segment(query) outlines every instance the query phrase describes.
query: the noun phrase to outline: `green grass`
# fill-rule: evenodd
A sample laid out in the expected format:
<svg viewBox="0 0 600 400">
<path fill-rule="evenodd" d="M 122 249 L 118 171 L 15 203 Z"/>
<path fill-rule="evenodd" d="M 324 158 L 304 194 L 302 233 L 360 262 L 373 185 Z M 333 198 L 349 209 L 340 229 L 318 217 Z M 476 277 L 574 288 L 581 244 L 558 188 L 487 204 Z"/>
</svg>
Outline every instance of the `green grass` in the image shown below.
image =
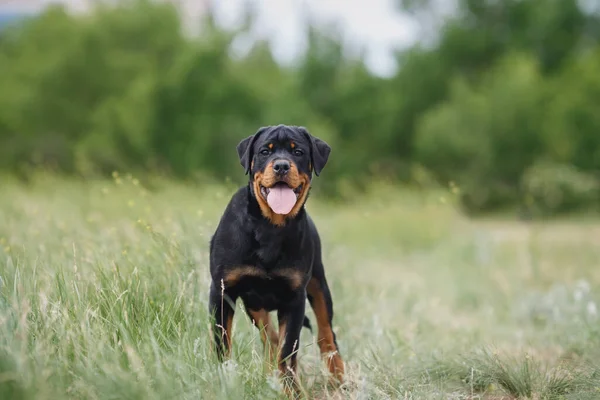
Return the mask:
<svg viewBox="0 0 600 400">
<path fill-rule="evenodd" d="M 316 191 L 307 205 L 320 230 L 324 244 L 324 259 L 335 305 L 334 326 L 347 367 L 347 381 L 342 390 L 329 386 L 313 335 L 303 330 L 299 361 L 303 387 L 312 398 L 391 399 L 591 399 L 600 397 L 600 329 L 597 306 L 600 298 L 600 226 L 594 222 L 521 223 L 501 220 L 470 221 L 456 212 L 451 192 L 417 192 L 374 185 L 368 197 L 359 197 L 351 204 L 332 204 L 321 201 Z M 214 361 L 207 332 L 208 241 L 234 187 L 207 184 L 187 185 L 155 181 L 151 190 L 129 177 L 116 176 L 113 181 L 74 182 L 42 175 L 27 187 L 3 178 L 0 205 L 0 399 L 283 399 L 276 376 L 264 363 L 258 331 L 252 327 L 239 303 L 234 320 L 233 359 L 221 365 Z M 326 185 L 325 175 L 314 184 Z"/>
</svg>

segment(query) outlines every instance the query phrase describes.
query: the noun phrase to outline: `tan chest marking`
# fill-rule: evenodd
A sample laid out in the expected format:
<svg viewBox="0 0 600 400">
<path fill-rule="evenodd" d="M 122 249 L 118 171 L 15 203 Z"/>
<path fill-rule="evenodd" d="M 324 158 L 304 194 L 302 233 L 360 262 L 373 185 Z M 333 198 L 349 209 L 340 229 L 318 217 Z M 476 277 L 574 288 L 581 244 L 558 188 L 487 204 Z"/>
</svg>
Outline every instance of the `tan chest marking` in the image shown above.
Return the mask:
<svg viewBox="0 0 600 400">
<path fill-rule="evenodd" d="M 235 286 L 239 281 L 241 279 L 245 277 L 267 277 L 266 273 L 261 269 L 254 266 L 241 266 L 232 268 L 227 271 L 224 276 L 224 282 L 226 286 Z"/>
<path fill-rule="evenodd" d="M 301 271 L 291 268 L 278 269 L 269 273 L 261 269 L 254 266 L 240 266 L 228 270 L 224 276 L 224 284 L 229 287 L 235 286 L 243 277 L 255 277 L 267 279 L 272 278 L 283 278 L 287 280 L 291 288 L 294 290 L 300 287 L 304 280 L 304 275 Z"/>
<path fill-rule="evenodd" d="M 285 278 L 289 283 L 291 288 L 294 290 L 298 288 L 302 285 L 304 278 L 304 274 L 296 269 L 289 268 L 287 269 L 283 269 L 277 270 L 272 273 L 272 276 L 275 276 Z"/>
</svg>

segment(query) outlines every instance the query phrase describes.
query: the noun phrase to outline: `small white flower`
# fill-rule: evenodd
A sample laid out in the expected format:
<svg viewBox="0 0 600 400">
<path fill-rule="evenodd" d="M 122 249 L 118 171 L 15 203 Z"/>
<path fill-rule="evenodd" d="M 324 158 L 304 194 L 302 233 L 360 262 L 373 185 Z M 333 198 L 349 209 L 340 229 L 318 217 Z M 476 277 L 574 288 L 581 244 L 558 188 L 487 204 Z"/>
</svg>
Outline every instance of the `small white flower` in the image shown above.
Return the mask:
<svg viewBox="0 0 600 400">
<path fill-rule="evenodd" d="M 595 302 L 591 301 L 587 303 L 587 312 L 589 316 L 594 318 L 597 317 L 597 307 Z"/>
<path fill-rule="evenodd" d="M 275 391 L 280 391 L 282 387 L 281 382 L 278 377 L 275 371 L 267 377 L 267 383 L 270 388 Z"/>
<path fill-rule="evenodd" d="M 237 370 L 237 363 L 233 360 L 227 360 L 223 362 L 223 367 L 226 372 L 232 374 L 230 373 L 235 373 Z"/>
<path fill-rule="evenodd" d="M 583 280 L 581 280 L 577 282 L 576 287 L 574 293 L 574 299 L 578 302 L 582 300 L 585 296 L 589 294 L 590 290 L 590 285 L 587 281 Z"/>
<path fill-rule="evenodd" d="M 194 355 L 198 355 L 197 351 L 199 346 L 200 340 L 200 338 L 198 338 L 194 340 L 193 347 L 193 353 Z"/>
</svg>

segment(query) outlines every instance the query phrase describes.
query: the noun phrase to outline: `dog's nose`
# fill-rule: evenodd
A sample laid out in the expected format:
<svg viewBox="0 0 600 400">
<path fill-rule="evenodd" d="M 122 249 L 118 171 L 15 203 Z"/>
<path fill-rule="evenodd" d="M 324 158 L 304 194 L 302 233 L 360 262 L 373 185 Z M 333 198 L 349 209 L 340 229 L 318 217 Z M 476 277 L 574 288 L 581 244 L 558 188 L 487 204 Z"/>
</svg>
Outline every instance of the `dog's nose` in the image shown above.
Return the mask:
<svg viewBox="0 0 600 400">
<path fill-rule="evenodd" d="M 276 173 L 280 175 L 284 175 L 287 174 L 290 168 L 290 164 L 289 161 L 285 160 L 276 160 L 273 165 L 273 169 Z"/>
</svg>

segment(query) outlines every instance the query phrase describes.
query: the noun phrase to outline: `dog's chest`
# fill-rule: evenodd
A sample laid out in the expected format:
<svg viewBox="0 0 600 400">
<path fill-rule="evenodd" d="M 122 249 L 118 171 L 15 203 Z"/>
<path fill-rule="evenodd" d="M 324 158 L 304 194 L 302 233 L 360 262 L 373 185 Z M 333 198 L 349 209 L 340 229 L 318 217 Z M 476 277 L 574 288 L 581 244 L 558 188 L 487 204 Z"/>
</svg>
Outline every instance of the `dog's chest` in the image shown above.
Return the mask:
<svg viewBox="0 0 600 400">
<path fill-rule="evenodd" d="M 277 268 L 270 270 L 254 265 L 242 265 L 228 268 L 223 277 L 223 283 L 228 294 L 233 295 L 234 298 L 240 297 L 248 308 L 254 310 L 266 309 L 271 310 L 277 309 L 293 300 L 303 290 L 307 280 L 306 274 L 298 268 L 291 267 L 281 268 Z"/>
<path fill-rule="evenodd" d="M 288 234 L 270 230 L 265 231 L 257 230 L 254 234 L 252 249 L 253 257 L 255 263 L 263 265 L 265 268 L 270 269 L 280 262 L 285 262 L 286 259 L 294 258 L 298 251 L 298 238 Z"/>
<path fill-rule="evenodd" d="M 226 284 L 235 295 L 241 297 L 246 307 L 256 310 L 261 309 L 274 310 L 296 298 L 299 290 L 303 288 L 307 280 L 306 275 L 307 268 L 303 264 L 302 257 L 298 257 L 301 252 L 298 235 L 294 232 L 287 230 L 270 229 L 256 229 L 252 238 L 252 243 L 250 251 L 245 258 L 244 266 L 231 269 L 226 274 Z"/>
</svg>

